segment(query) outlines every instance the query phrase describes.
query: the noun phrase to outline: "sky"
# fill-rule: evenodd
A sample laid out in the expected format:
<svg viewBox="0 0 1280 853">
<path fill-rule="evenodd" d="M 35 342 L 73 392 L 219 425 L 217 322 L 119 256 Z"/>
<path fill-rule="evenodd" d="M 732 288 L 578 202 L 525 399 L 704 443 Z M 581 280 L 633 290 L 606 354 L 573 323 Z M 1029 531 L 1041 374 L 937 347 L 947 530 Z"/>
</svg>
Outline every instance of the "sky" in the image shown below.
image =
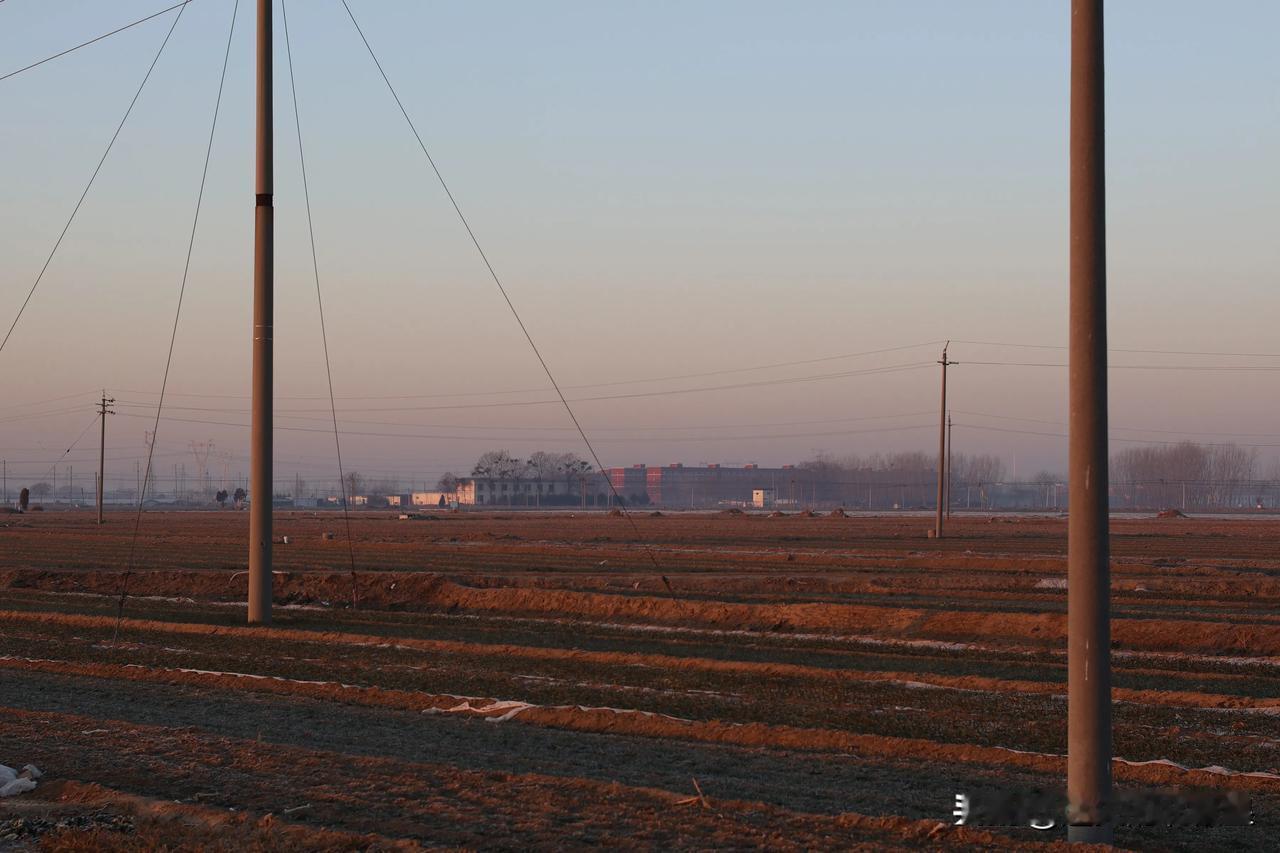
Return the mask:
<svg viewBox="0 0 1280 853">
<path fill-rule="evenodd" d="M 349 0 L 353 10 L 511 298 L 606 464 L 780 464 L 814 456 L 936 449 L 940 343 L 952 339 L 950 389 L 957 452 L 999 454 L 1015 475 L 1065 470 L 1066 369 L 1066 344 L 1069 2 L 1026 2 L 429 2 Z M 1280 446 L 1275 325 L 1280 306 L 1280 62 L 1274 50 L 1280 3 L 1123 0 L 1106 10 L 1109 333 L 1114 353 L 1110 387 L 1114 450 L 1147 440 L 1257 443 L 1264 471 Z M 523 336 L 338 1 L 292 2 L 289 20 L 331 361 L 346 468 L 429 486 L 444 470 L 465 471 L 484 449 L 586 451 Z M 87 490 L 97 455 L 91 423 L 100 388 L 119 401 L 108 426 L 108 481 L 133 481 L 161 388 L 234 0 L 192 1 L 0 359 L 0 448 L 12 487 L 72 467 Z M 214 442 L 215 475 L 247 473 L 253 194 L 253 2 L 241 0 L 154 456 L 162 490 L 177 465 L 196 468 L 190 442 Z M 0 82 L 0 322 L 12 323 L 177 11 Z M 336 479 L 322 344 L 284 40 L 276 5 L 276 478 Z M 9 0 L 0 4 L 0 75 L 163 8 L 164 0 Z"/>
</svg>

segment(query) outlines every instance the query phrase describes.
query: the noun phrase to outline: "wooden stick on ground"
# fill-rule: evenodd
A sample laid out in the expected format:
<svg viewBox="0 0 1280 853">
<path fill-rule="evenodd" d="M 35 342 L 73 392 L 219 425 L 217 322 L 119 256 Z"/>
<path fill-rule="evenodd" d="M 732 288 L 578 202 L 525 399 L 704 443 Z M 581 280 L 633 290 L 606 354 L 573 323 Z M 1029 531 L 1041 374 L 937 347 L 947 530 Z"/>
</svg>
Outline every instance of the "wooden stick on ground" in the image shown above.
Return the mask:
<svg viewBox="0 0 1280 853">
<path fill-rule="evenodd" d="M 691 779 L 699 798 L 704 809 L 711 809 L 710 804 L 707 798 L 703 792 L 696 778 Z"/>
</svg>

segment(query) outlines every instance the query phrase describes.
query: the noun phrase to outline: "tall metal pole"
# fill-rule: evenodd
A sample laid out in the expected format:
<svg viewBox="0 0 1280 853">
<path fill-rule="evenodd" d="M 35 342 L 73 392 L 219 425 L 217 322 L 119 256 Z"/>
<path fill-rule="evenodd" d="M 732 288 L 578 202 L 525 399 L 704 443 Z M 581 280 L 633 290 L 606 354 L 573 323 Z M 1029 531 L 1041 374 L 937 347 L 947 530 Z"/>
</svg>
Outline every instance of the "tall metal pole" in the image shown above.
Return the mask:
<svg viewBox="0 0 1280 853">
<path fill-rule="evenodd" d="M 256 144 L 254 294 L 250 500 L 250 533 L 248 619 L 249 624 L 269 624 L 271 616 L 272 580 L 272 513 L 273 495 L 272 472 L 273 319 L 273 167 L 272 50 L 272 0 L 257 0 Z"/>
<path fill-rule="evenodd" d="M 947 367 L 955 362 L 948 361 L 947 352 L 949 345 L 948 341 L 938 362 L 942 368 L 938 462 L 937 471 L 937 491 L 935 529 L 935 538 L 942 538 L 943 534 L 945 494 L 947 471 Z"/>
<path fill-rule="evenodd" d="M 1070 298 L 1068 610 L 1068 837 L 1069 841 L 1107 843 L 1111 841 L 1111 765 L 1112 747 L 1109 604 L 1108 459 L 1104 127 L 1104 0 L 1072 0 L 1070 128 Z"/>
</svg>

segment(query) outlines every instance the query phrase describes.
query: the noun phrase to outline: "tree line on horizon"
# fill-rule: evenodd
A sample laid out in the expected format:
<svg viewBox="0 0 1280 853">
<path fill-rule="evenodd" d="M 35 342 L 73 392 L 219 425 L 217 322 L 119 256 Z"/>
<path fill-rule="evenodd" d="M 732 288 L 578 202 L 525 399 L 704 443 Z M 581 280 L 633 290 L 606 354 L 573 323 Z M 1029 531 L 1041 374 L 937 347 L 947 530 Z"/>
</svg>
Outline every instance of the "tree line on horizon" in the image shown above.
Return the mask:
<svg viewBox="0 0 1280 853">
<path fill-rule="evenodd" d="M 1233 443 L 1209 444 L 1185 441 L 1174 444 L 1133 446 L 1114 453 L 1109 463 L 1113 507 L 1180 507 L 1186 509 L 1245 507 L 1264 500 L 1268 506 L 1280 477 L 1280 460 L 1273 461 L 1265 479 L 1259 479 L 1259 450 Z M 853 506 L 928 506 L 936 499 L 937 454 L 923 451 L 904 452 L 837 455 L 822 452 L 792 467 L 793 476 L 767 484 L 776 488 L 778 498 L 791 498 L 797 502 L 844 503 Z M 605 490 L 591 483 L 602 473 L 576 453 L 539 450 L 522 459 L 504 448 L 481 453 L 468 476 L 515 484 L 564 484 L 550 502 L 578 503 L 580 484 L 589 485 L 588 502 L 594 504 Z M 995 454 L 954 454 L 951 459 L 952 496 L 957 505 L 984 505 L 991 486 L 1038 486 L 1052 488 L 1066 484 L 1066 476 L 1046 470 L 1013 483 L 1006 481 L 1005 463 Z M 390 478 L 368 479 L 355 470 L 344 474 L 345 494 L 366 496 L 372 505 L 385 505 L 388 496 L 402 493 L 400 481 Z M 447 471 L 435 484 L 438 492 L 453 494 L 466 476 Z M 42 480 L 25 489 L 33 502 L 52 497 L 53 486 Z M 305 491 L 306 484 L 299 480 L 291 491 Z M 244 490 L 238 490 L 237 501 L 244 501 Z M 643 496 L 630 496 L 628 500 L 643 502 Z M 222 505 L 231 495 L 219 495 Z"/>
<path fill-rule="evenodd" d="M 1113 505 L 1177 507 L 1187 509 L 1252 505 L 1255 500 L 1261 501 L 1252 485 L 1258 483 L 1258 453 L 1256 448 L 1242 447 L 1234 443 L 1210 444 L 1185 441 L 1172 445 L 1131 447 L 1112 455 L 1110 478 L 1114 492 Z M 1273 466 L 1270 480 L 1280 479 L 1280 466 Z"/>
</svg>

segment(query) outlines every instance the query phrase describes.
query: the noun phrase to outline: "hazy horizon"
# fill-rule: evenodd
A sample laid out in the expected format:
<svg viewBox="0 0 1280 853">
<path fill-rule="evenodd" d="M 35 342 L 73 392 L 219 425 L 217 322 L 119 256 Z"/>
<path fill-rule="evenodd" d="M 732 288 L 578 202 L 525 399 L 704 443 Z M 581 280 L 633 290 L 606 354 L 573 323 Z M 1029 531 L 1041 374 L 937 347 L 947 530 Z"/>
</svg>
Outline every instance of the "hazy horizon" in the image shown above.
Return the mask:
<svg viewBox="0 0 1280 853">
<path fill-rule="evenodd" d="M 997 454 L 1017 476 L 1065 469 L 1066 369 L 1066 328 L 1068 4 L 1009 2 L 973 4 L 725 4 L 392 4 L 352 3 L 355 12 L 605 465 L 796 463 L 821 452 L 837 455 L 936 449 L 940 344 L 952 338 L 949 388 L 957 452 Z M 1269 42 L 1280 21 L 1277 5 L 1131 2 L 1108 8 L 1108 227 L 1113 451 L 1143 441 L 1235 442 L 1256 447 L 1265 468 L 1280 447 L 1276 333 L 1280 208 L 1280 65 Z M 584 451 L 554 394 L 337 3 L 290 5 L 290 26 L 346 468 L 430 480 L 447 470 L 463 473 L 484 449 Z M 198 0 L 189 6 L 111 155 L 0 360 L 0 450 L 14 484 L 35 480 L 90 423 L 99 388 L 119 400 L 108 426 L 108 478 L 131 477 L 154 417 L 232 4 Z M 247 472 L 252 219 L 252 4 L 242 2 L 154 465 L 159 477 L 194 461 L 187 442 L 213 440 L 234 472 Z M 0 254 L 4 259 L 0 319 L 7 330 L 173 17 L 171 13 L 1 83 Z M 337 477 L 282 29 L 276 20 L 276 249 L 277 479 Z M 0 75 L 156 10 L 162 2 L 0 3 Z M 58 467 L 96 468 L 96 425 Z"/>
</svg>

